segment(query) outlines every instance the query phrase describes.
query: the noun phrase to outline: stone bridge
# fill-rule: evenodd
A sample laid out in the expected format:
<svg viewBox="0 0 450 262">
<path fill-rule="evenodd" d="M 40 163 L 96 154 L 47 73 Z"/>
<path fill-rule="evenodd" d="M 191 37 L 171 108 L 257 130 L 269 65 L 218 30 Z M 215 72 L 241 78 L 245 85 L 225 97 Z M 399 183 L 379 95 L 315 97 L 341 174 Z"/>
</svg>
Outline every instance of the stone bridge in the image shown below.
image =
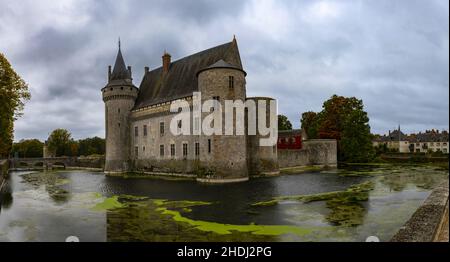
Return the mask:
<svg viewBox="0 0 450 262">
<path fill-rule="evenodd" d="M 78 162 L 76 157 L 54 157 L 52 158 L 14 158 L 10 159 L 10 168 L 37 168 L 52 169 L 54 165 L 55 166 L 61 166 L 65 168 L 71 166 L 77 166 L 77 162 Z"/>
</svg>

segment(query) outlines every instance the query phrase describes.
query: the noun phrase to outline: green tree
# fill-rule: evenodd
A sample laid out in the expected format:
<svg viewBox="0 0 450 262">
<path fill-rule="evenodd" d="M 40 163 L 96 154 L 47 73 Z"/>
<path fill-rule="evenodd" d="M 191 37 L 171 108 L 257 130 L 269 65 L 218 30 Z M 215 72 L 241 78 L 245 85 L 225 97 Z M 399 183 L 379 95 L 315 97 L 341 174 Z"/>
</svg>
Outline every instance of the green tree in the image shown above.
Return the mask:
<svg viewBox="0 0 450 262">
<path fill-rule="evenodd" d="M 290 121 L 288 120 L 287 116 L 282 115 L 278 115 L 278 130 L 282 131 L 283 130 L 292 130 L 292 125 Z"/>
<path fill-rule="evenodd" d="M 78 143 L 79 144 L 78 153 L 79 156 L 85 156 L 97 154 L 97 155 L 101 155 L 105 154 L 105 139 L 103 139 L 98 137 L 94 137 L 92 138 L 88 138 L 79 140 Z"/>
<path fill-rule="evenodd" d="M 315 115 L 311 111 L 302 115 L 302 126 L 308 133 L 309 138 L 334 139 L 338 140 L 338 160 L 348 162 L 366 162 L 371 160 L 374 156 L 375 152 L 372 145 L 372 136 L 370 132 L 369 119 L 367 114 L 364 110 L 363 101 L 353 97 L 346 97 L 333 95 L 330 99 L 324 102 L 322 111 Z"/>
<path fill-rule="evenodd" d="M 320 121 L 319 120 L 319 115 L 315 112 L 309 111 L 303 113 L 300 121 L 302 129 L 304 129 L 308 138 L 313 138 L 317 137 L 318 127 Z"/>
<path fill-rule="evenodd" d="M 19 157 L 23 158 L 26 157 L 33 158 L 38 157 L 42 157 L 43 155 L 43 148 L 44 144 L 40 141 L 36 139 L 32 139 L 28 140 L 22 140 L 17 143 L 14 143 L 11 151 L 14 156 L 17 153 Z"/>
<path fill-rule="evenodd" d="M 56 157 L 63 156 L 76 156 L 78 152 L 78 143 L 72 139 L 71 134 L 70 132 L 64 129 L 57 129 L 53 131 L 52 132 L 48 139 L 48 149 L 53 152 L 55 152 Z"/>
<path fill-rule="evenodd" d="M 4 55 L 0 52 L 0 157 L 7 157 L 9 154 L 12 147 L 13 141 L 14 120 L 21 116 L 24 106 L 25 101 L 29 100 L 31 96 L 28 90 L 28 86 L 25 82 L 14 70 Z"/>
</svg>

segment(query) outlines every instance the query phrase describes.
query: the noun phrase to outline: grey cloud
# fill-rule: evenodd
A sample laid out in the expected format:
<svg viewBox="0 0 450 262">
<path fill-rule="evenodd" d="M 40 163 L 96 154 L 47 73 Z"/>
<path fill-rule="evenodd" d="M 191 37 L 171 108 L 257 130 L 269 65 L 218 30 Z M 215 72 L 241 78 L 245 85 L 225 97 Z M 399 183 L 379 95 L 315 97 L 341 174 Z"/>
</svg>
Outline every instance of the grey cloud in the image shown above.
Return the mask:
<svg viewBox="0 0 450 262">
<path fill-rule="evenodd" d="M 31 87 L 33 98 L 26 106 L 24 116 L 16 124 L 16 139 L 37 137 L 43 140 L 52 129 L 60 127 L 67 128 L 78 138 L 104 134 L 104 113 L 100 90 L 106 84 L 107 66 L 113 64 L 117 49 L 117 37 L 122 37 L 122 48 L 127 64 L 133 66 L 134 83 L 139 86 L 145 66 L 160 67 L 162 51 L 167 50 L 176 59 L 230 40 L 236 33 L 247 77 L 248 95 L 274 96 L 278 99 L 280 113 L 288 115 L 295 127 L 299 127 L 300 114 L 305 111 L 320 111 L 323 102 L 334 94 L 359 97 L 363 100 L 370 117 L 372 132 L 383 133 L 401 123 L 406 132 L 433 128 L 448 129 L 449 118 L 448 1 L 383 1 L 218 1 L 199 0 L 181 1 L 81 1 L 67 7 L 70 12 L 66 14 L 45 13 L 52 4 L 42 1 L 37 15 L 30 5 L 13 5 L 14 1 L 0 0 L 0 21 L 8 21 L 8 27 L 0 25 L 0 48 Z M 311 7 L 325 2 L 315 10 Z"/>
</svg>

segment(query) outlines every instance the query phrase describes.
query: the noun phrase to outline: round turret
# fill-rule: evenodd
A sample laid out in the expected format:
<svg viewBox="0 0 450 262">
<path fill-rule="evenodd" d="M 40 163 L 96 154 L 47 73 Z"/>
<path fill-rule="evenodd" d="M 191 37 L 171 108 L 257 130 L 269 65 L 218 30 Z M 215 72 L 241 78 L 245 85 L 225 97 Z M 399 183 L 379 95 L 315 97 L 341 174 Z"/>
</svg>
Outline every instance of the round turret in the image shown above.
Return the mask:
<svg viewBox="0 0 450 262">
<path fill-rule="evenodd" d="M 111 72 L 111 67 L 109 67 L 108 78 L 108 84 L 102 90 L 102 94 L 105 105 L 106 149 L 105 156 L 105 167 L 104 171 L 108 174 L 121 173 L 129 171 L 130 165 L 130 113 L 135 103 L 139 89 L 132 84 L 131 67 L 126 68 L 119 46 L 119 50 L 113 72 Z"/>
<path fill-rule="evenodd" d="M 210 136 L 202 135 L 200 138 L 200 142 L 206 152 L 200 155 L 200 164 L 210 172 L 214 178 L 222 182 L 231 181 L 242 181 L 248 179 L 246 139 L 245 134 L 237 135 L 225 135 L 225 117 L 224 112 L 225 100 L 240 101 L 244 104 L 246 93 L 246 82 L 245 78 L 246 74 L 240 67 L 230 64 L 220 59 L 219 61 L 208 67 L 201 70 L 197 73 L 199 91 L 201 92 L 202 104 L 208 100 L 218 100 L 222 108 L 222 133 L 219 135 L 215 134 Z M 206 116 L 210 115 L 210 113 L 202 113 L 202 123 Z M 236 126 L 236 117 L 233 120 L 233 130 Z"/>
<path fill-rule="evenodd" d="M 279 174 L 279 170 L 277 152 L 277 145 L 269 146 L 261 146 L 260 142 L 262 138 L 268 138 L 270 135 L 261 136 L 257 129 L 256 135 L 249 135 L 247 138 L 247 142 L 249 165 L 249 170 L 250 176 L 264 176 L 277 175 Z M 251 97 L 246 100 L 253 100 L 256 106 L 256 111 L 254 112 L 256 116 L 260 115 L 258 106 L 259 101 L 264 101 L 266 105 L 266 117 L 265 122 L 267 127 L 270 122 L 270 102 L 274 100 L 273 98 L 265 97 Z M 256 123 L 255 122 L 257 128 L 260 120 L 258 117 L 255 117 Z M 249 119 L 248 114 L 246 119 Z"/>
</svg>

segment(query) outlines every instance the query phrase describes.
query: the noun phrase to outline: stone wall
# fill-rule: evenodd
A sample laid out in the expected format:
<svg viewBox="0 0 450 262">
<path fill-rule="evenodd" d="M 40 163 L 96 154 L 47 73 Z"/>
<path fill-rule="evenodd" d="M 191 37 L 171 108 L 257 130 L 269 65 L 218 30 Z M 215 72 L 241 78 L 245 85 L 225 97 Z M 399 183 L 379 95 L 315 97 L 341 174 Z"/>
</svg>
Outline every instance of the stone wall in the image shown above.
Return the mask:
<svg viewBox="0 0 450 262">
<path fill-rule="evenodd" d="M 277 148 L 276 144 L 273 146 L 260 146 L 260 140 L 264 138 L 267 139 L 271 135 L 261 136 L 257 131 L 256 135 L 248 135 L 247 138 L 248 161 L 249 173 L 250 176 L 262 176 L 275 175 L 279 174 L 279 171 L 277 155 Z M 270 102 L 275 99 L 264 97 L 251 97 L 246 100 L 254 100 L 256 108 L 254 118 L 256 121 L 255 126 L 259 126 L 259 119 L 255 116 L 259 116 L 258 101 L 266 101 L 266 120 L 265 118 L 266 127 L 270 121 Z M 246 130 L 248 130 L 249 121 L 253 118 L 249 116 L 247 111 L 247 117 Z"/>
<path fill-rule="evenodd" d="M 393 242 L 429 242 L 433 241 L 437 232 L 439 226 L 444 215 L 445 209 L 448 204 L 449 190 L 449 181 L 446 181 L 438 187 L 434 189 L 430 195 L 420 207 L 416 211 L 403 227 L 397 232 L 391 240 Z"/>
<path fill-rule="evenodd" d="M 206 172 L 223 179 L 232 179 L 248 177 L 246 135 L 240 135 L 229 136 L 225 135 L 217 135 L 209 136 L 203 135 L 198 138 L 201 144 L 200 157 L 200 161 L 202 168 L 206 169 Z M 225 100 L 231 100 L 245 102 L 246 94 L 246 83 L 245 74 L 239 70 L 231 69 L 216 68 L 201 72 L 198 76 L 198 86 L 202 96 L 202 104 L 206 101 L 218 96 L 223 110 L 225 105 Z M 234 88 L 229 88 L 229 76 L 234 77 Z M 210 113 L 203 112 L 201 115 L 203 123 Z M 225 118 L 222 111 L 222 131 L 225 127 Z M 243 124 L 236 114 L 234 128 L 238 122 Z M 211 151 L 208 150 L 208 144 L 211 144 Z M 214 112 L 219 115 L 219 110 Z"/>
<path fill-rule="evenodd" d="M 280 168 L 300 166 L 315 165 L 333 166 L 337 166 L 337 144 L 336 140 L 322 139 L 314 139 L 310 140 L 303 141 L 303 148 L 299 150 L 286 149 L 282 149 L 278 150 L 278 162 Z"/>
<path fill-rule="evenodd" d="M 118 85 L 111 83 L 108 86 L 102 89 L 102 93 L 105 104 L 105 124 L 106 138 L 105 171 L 110 172 L 117 172 L 126 171 L 129 169 L 130 147 L 130 123 L 129 118 L 131 110 L 134 106 L 134 103 L 139 90 L 130 84 L 123 85 L 118 83 Z"/>
<path fill-rule="evenodd" d="M 88 168 L 99 168 L 103 169 L 105 165 L 105 158 L 104 156 L 100 156 L 98 157 L 78 157 L 75 161 L 74 165 L 77 167 Z"/>
</svg>

